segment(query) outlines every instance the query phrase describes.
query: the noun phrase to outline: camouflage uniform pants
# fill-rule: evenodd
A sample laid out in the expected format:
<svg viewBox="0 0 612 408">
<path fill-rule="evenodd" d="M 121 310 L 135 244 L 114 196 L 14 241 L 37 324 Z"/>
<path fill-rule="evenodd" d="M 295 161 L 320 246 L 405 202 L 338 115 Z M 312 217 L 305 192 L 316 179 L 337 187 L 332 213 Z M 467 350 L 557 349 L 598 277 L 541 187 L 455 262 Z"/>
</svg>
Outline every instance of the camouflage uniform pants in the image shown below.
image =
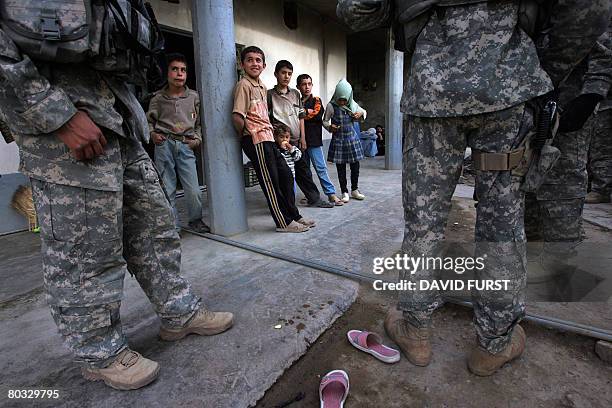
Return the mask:
<svg viewBox="0 0 612 408">
<path fill-rule="evenodd" d="M 611 136 L 612 132 L 612 109 L 608 109 L 596 113 L 593 117 L 593 123 L 589 148 L 588 168 L 591 179 L 591 190 L 604 195 L 612 193 L 612 140 Z"/>
<path fill-rule="evenodd" d="M 544 241 L 543 251 L 552 255 L 561 255 L 563 259 L 575 252 L 575 247 L 583 240 L 582 219 L 582 214 L 587 188 L 587 168 L 588 146 L 593 120 L 592 116 L 581 130 L 557 134 L 553 143 L 560 151 L 561 155 L 557 162 L 546 176 L 545 181 L 536 193 L 530 193 L 526 195 L 525 206 L 525 227 L 526 235 L 529 241 Z"/>
<path fill-rule="evenodd" d="M 405 232 L 402 250 L 409 256 L 439 256 L 453 193 L 460 176 L 466 146 L 486 152 L 507 152 L 517 146 L 525 130 L 532 125 L 532 117 L 522 104 L 502 111 L 470 116 L 442 118 L 411 117 L 407 120 L 403 162 L 403 194 L 405 217 Z M 512 175 L 510 171 L 476 171 L 476 189 L 478 200 L 476 226 L 476 256 L 486 256 L 485 267 L 476 277 L 480 279 L 507 279 L 511 281 L 509 290 L 474 293 L 474 320 L 480 345 L 493 353 L 499 352 L 508 344 L 513 329 L 524 315 L 524 293 L 526 273 L 525 244 L 522 203 L 523 195 L 520 190 L 521 179 Z M 423 291 L 406 291 L 401 293 L 398 306 L 410 323 L 418 327 L 429 325 L 433 311 L 444 303 L 436 290 Z M 436 271 L 419 269 L 415 274 L 407 274 L 401 278 L 416 282 L 435 279 Z"/>
<path fill-rule="evenodd" d="M 189 283 L 180 276 L 181 249 L 179 236 L 175 230 L 172 211 L 160 184 L 156 170 L 140 143 L 110 136 L 108 148 L 120 148 L 120 160 L 116 165 L 123 170 L 123 191 L 102 191 L 57 184 L 31 179 L 41 231 L 44 283 L 51 313 L 66 344 L 74 353 L 76 361 L 99 367 L 107 366 L 117 354 L 127 347 L 127 340 L 122 330 L 120 315 L 124 276 L 127 269 L 136 278 L 166 327 L 178 327 L 185 324 L 199 307 L 200 300 L 191 290 Z"/>
</svg>

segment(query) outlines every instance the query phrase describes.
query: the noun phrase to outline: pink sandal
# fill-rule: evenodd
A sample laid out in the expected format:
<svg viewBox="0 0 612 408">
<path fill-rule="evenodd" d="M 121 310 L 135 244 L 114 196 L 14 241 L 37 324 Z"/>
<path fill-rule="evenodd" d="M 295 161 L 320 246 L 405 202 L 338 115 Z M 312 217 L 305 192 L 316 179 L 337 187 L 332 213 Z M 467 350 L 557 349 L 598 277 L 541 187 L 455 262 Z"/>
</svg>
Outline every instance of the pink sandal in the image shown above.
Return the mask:
<svg viewBox="0 0 612 408">
<path fill-rule="evenodd" d="M 343 408 L 349 391 L 349 379 L 347 373 L 342 370 L 333 370 L 328 373 L 322 378 L 319 389 L 320 403 L 320 408 Z"/>
<path fill-rule="evenodd" d="M 376 358 L 386 363 L 394 363 L 400 361 L 400 352 L 397 350 L 389 347 L 382 344 L 382 339 L 378 334 L 370 332 L 357 330 L 350 330 L 347 334 L 348 339 L 351 344 L 358 349 L 372 355 Z"/>
</svg>

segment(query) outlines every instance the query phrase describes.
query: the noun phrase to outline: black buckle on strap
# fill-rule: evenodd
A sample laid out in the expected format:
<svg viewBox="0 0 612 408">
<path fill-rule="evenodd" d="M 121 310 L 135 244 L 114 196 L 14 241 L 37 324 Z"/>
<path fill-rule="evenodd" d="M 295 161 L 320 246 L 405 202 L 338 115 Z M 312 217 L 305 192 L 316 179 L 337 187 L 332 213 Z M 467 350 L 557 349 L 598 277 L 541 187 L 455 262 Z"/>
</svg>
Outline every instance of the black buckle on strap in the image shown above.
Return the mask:
<svg viewBox="0 0 612 408">
<path fill-rule="evenodd" d="M 40 18 L 41 23 L 42 35 L 45 40 L 53 41 L 57 41 L 61 40 L 61 27 L 56 12 L 53 10 L 42 10 Z"/>
</svg>

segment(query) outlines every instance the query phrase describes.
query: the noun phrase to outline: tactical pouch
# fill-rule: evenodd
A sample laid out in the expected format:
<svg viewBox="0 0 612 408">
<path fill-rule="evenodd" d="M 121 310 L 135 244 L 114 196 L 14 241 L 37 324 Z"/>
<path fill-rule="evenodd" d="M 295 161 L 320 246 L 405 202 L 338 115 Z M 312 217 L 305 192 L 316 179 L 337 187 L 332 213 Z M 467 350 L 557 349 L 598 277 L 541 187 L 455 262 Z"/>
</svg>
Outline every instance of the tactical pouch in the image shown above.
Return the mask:
<svg viewBox="0 0 612 408">
<path fill-rule="evenodd" d="M 531 162 L 525 175 L 524 180 L 521 186 L 521 190 L 525 192 L 535 193 L 544 182 L 547 174 L 552 168 L 560 157 L 561 153 L 557 148 L 547 143 L 538 151 L 533 151 L 533 155 Z"/>
<path fill-rule="evenodd" d="M 91 53 L 91 0 L 71 0 L 67 1 L 57 0 L 35 1 L 13 0 L 0 1 L 0 26 L 24 53 L 35 59 L 46 61 L 72 63 L 84 61 Z"/>
<path fill-rule="evenodd" d="M 87 60 L 94 69 L 119 74 L 124 74 L 133 79 L 142 79 L 149 67 L 156 63 L 156 55 L 163 50 L 164 43 L 162 34 L 149 4 L 139 0 L 47 0 L 43 1 L 4 0 L 0 2 L 0 25 L 21 50 L 32 59 L 58 63 L 79 63 Z"/>
<path fill-rule="evenodd" d="M 110 72 L 116 75 L 124 76 L 128 81 L 145 86 L 148 69 L 157 68 L 157 56 L 163 51 L 164 45 L 163 36 L 151 9 L 150 5 L 139 0 L 104 0 L 102 23 L 102 32 L 98 55 L 91 59 L 90 64 L 95 70 Z"/>
<path fill-rule="evenodd" d="M 525 145 L 526 151 L 525 160 L 514 174 L 525 177 L 521 186 L 521 191 L 535 193 L 544 182 L 547 174 L 552 168 L 560 157 L 561 153 L 558 148 L 551 145 L 557 132 L 559 121 L 559 117 L 554 100 L 550 99 L 545 95 L 542 101 L 532 101 L 530 109 L 535 110 L 537 118 L 537 125 L 534 131 L 530 132 L 525 141 Z"/>
</svg>

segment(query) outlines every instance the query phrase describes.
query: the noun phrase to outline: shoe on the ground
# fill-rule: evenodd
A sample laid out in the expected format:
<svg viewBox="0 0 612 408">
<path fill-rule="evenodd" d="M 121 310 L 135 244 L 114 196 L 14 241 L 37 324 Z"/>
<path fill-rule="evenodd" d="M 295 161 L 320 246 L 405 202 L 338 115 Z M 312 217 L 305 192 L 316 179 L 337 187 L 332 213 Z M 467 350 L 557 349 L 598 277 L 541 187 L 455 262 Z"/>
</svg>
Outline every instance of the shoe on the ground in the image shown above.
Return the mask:
<svg viewBox="0 0 612 408">
<path fill-rule="evenodd" d="M 233 314 L 228 312 L 213 312 L 203 308 L 200 308 L 186 326 L 180 329 L 170 329 L 162 327 L 159 334 L 161 339 L 167 341 L 174 341 L 179 340 L 190 334 L 206 335 L 207 336 L 218 334 L 228 330 L 233 324 Z"/>
<path fill-rule="evenodd" d="M 345 193 L 342 193 L 342 199 L 341 199 L 343 203 L 348 203 L 350 199 L 349 194 L 347 192 L 343 192 Z"/>
<path fill-rule="evenodd" d="M 276 228 L 276 232 L 287 233 L 300 233 L 305 232 L 309 230 L 309 227 L 305 225 L 299 223 L 295 221 L 292 221 L 287 227 L 283 228 L 278 227 Z"/>
<path fill-rule="evenodd" d="M 515 359 L 521 355 L 525 348 L 526 336 L 524 331 L 520 325 L 516 325 L 512 334 L 511 340 L 507 347 L 499 353 L 495 354 L 491 354 L 486 350 L 478 346 L 474 348 L 468 359 L 468 367 L 471 372 L 479 376 L 489 376 L 493 374 L 506 363 Z"/>
<path fill-rule="evenodd" d="M 350 343 L 356 348 L 369 354 L 370 354 L 379 360 L 388 363 L 394 363 L 400 361 L 400 352 L 397 350 L 383 344 L 382 339 L 377 333 L 358 330 L 351 330 L 347 332 L 347 337 Z"/>
<path fill-rule="evenodd" d="M 432 354 L 431 338 L 432 334 L 431 327 L 418 328 L 413 326 L 404 319 L 402 311 L 391 309 L 388 312 L 384 322 L 385 331 L 392 340 L 398 345 L 400 349 L 411 363 L 418 366 L 427 366 L 431 362 Z"/>
<path fill-rule="evenodd" d="M 334 206 L 334 204 L 324 200 L 318 200 L 317 202 L 310 204 L 308 204 L 309 207 L 326 208 L 333 208 Z"/>
<path fill-rule="evenodd" d="M 308 202 L 306 198 L 302 198 L 301 200 L 300 198 L 299 204 L 302 205 L 308 205 Z"/>
<path fill-rule="evenodd" d="M 98 368 L 86 367 L 82 368 L 82 374 L 85 379 L 92 381 L 102 381 L 107 385 L 115 389 L 122 390 L 134 390 L 145 386 L 152 382 L 157 378 L 160 368 L 158 363 L 148 359 L 136 352 L 126 348 L 126 349 L 119 353 L 110 365 L 104 368 Z"/>
<path fill-rule="evenodd" d="M 303 217 L 296 221 L 296 222 L 303 225 L 311 228 L 316 226 L 316 224 L 315 220 L 309 219 Z"/>
<path fill-rule="evenodd" d="M 351 193 L 351 197 L 357 200 L 363 200 L 367 197 L 366 196 L 360 193 L 359 190 L 352 190 Z"/>
<path fill-rule="evenodd" d="M 593 191 L 592 191 L 587 194 L 585 199 L 585 203 L 590 204 L 606 203 L 610 203 L 611 199 L 610 194 L 603 194 Z"/>
<path fill-rule="evenodd" d="M 319 388 L 319 406 L 322 408 L 341 408 L 345 406 L 346 399 L 347 399 L 350 387 L 350 383 L 348 375 L 344 370 L 334 370 L 327 373 L 321 380 Z"/>
<path fill-rule="evenodd" d="M 342 200 L 341 200 L 334 194 L 330 194 L 328 197 L 330 203 L 332 203 L 336 206 L 342 206 L 343 204 Z"/>
<path fill-rule="evenodd" d="M 210 233 L 211 231 L 210 227 L 204 223 L 201 219 L 198 220 L 189 222 L 188 225 L 190 229 L 198 233 Z"/>
</svg>

